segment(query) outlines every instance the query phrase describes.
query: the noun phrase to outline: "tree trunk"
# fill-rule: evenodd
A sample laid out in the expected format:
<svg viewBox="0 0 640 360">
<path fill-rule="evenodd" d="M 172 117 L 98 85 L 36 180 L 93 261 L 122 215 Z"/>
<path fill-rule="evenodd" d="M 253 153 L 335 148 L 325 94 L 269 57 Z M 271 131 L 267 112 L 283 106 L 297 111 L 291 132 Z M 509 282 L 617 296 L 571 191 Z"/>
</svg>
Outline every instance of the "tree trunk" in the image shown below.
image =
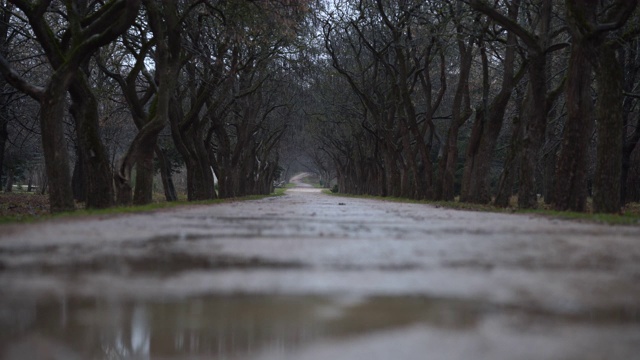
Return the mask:
<svg viewBox="0 0 640 360">
<path fill-rule="evenodd" d="M 185 162 L 187 169 L 188 184 L 187 195 L 189 201 L 211 200 L 217 197 L 215 190 L 212 172 L 208 152 L 204 146 L 201 136 L 188 131 L 185 135 L 178 136 L 182 139 L 184 145 L 181 154 Z M 222 196 L 227 197 L 236 197 L 238 192 L 237 188 L 239 179 L 236 177 L 234 172 L 227 172 L 227 166 L 223 166 L 224 169 L 222 179 L 219 179 L 219 184 Z M 197 142 L 201 142 L 201 148 L 198 148 Z M 227 165 L 236 171 L 235 166 Z"/>
<path fill-rule="evenodd" d="M 137 164 L 143 167 L 138 176 L 143 178 L 136 185 L 140 187 L 137 192 L 136 203 L 138 205 L 146 204 L 150 202 L 151 198 L 153 175 L 153 155 L 157 140 L 157 136 L 165 126 L 167 118 L 157 115 L 148 122 L 137 134 L 124 157 L 118 171 L 114 175 L 114 179 L 116 184 L 118 203 L 121 205 L 130 205 L 132 201 L 131 173 L 133 166 Z M 162 111 L 160 106 L 158 106 L 158 112 Z"/>
<path fill-rule="evenodd" d="M 462 191 L 461 200 L 473 203 L 491 203 L 491 190 L 489 178 L 494 153 L 498 138 L 503 125 L 505 112 L 516 82 L 514 75 L 515 52 L 517 40 L 515 34 L 509 32 L 507 39 L 507 47 L 505 51 L 503 78 L 501 89 L 487 109 L 485 104 L 477 114 L 480 118 L 476 121 L 473 132 L 477 137 L 471 136 L 475 141 L 470 140 L 462 184 Z M 517 18 L 519 4 L 516 3 L 510 11 L 510 17 Z"/>
<path fill-rule="evenodd" d="M 2 191 L 3 185 L 2 181 L 3 173 L 4 161 L 6 145 L 8 140 L 8 114 L 6 101 L 0 104 L 0 191 Z M 2 96 L 0 98 L 4 99 L 6 97 Z"/>
<path fill-rule="evenodd" d="M 463 39 L 463 30 L 461 26 L 457 26 L 457 30 L 458 38 L 457 42 L 460 59 L 460 71 L 457 86 L 452 105 L 452 119 L 443 148 L 442 157 L 438 166 L 439 172 L 435 189 L 435 200 L 453 201 L 455 196 L 455 178 L 458 162 L 458 136 L 460 127 L 467 121 L 472 114 L 470 105 L 469 84 L 469 79 L 473 57 L 473 51 L 475 39 L 471 38 L 467 39 Z"/>
<path fill-rule="evenodd" d="M 621 189 L 621 205 L 625 205 L 628 201 L 629 185 L 628 179 L 632 164 L 632 155 L 637 146 L 640 141 L 640 116 L 632 111 L 635 104 L 636 100 L 630 97 L 626 97 L 623 107 L 624 123 L 624 129 L 631 127 L 635 127 L 630 136 L 625 137 L 622 156 Z M 631 42 L 628 48 L 621 51 L 622 53 L 620 57 L 623 61 L 624 75 L 624 91 L 629 93 L 633 92 L 636 84 L 636 78 L 639 71 L 640 73 L 640 67 L 638 63 L 638 50 L 639 42 L 636 40 Z M 630 124 L 630 115 L 635 114 L 635 124 Z"/>
<path fill-rule="evenodd" d="M 633 152 L 637 149 L 638 145 L 640 142 L 640 115 L 639 117 L 634 132 L 630 139 L 625 142 L 623 149 L 622 158 L 621 187 L 621 205 L 625 205 L 629 200 L 634 201 L 629 199 L 627 195 L 629 191 L 629 187 L 628 182 L 629 174 L 632 167 Z"/>
<path fill-rule="evenodd" d="M 69 167 L 69 158 L 63 124 L 65 109 L 66 86 L 59 86 L 65 82 L 58 79 L 61 75 L 55 74 L 54 75 L 46 90 L 41 102 L 40 117 L 43 151 L 45 162 L 47 176 L 49 183 L 49 192 L 50 210 L 52 213 L 69 211 L 73 211 L 75 207 L 71 185 L 71 175 Z"/>
<path fill-rule="evenodd" d="M 522 137 L 522 121 L 517 117 L 513 119 L 513 128 L 509 150 L 503 166 L 503 171 L 499 179 L 496 197 L 493 204 L 500 207 L 508 207 L 510 204 L 510 199 L 513 193 L 513 188 L 515 175 L 518 165 L 516 160 L 520 157 Z"/>
<path fill-rule="evenodd" d="M 48 187 L 48 179 L 46 176 L 46 174 L 44 174 L 40 180 L 40 187 L 41 185 L 40 192 L 39 190 L 40 195 L 44 195 L 47 193 Z"/>
<path fill-rule="evenodd" d="M 592 67 L 588 60 L 589 56 L 583 40 L 577 34 L 573 39 L 567 77 L 566 96 L 567 118 L 565 123 L 561 150 L 558 158 L 556 170 L 555 206 L 556 210 L 585 211 L 588 192 L 587 187 L 588 147 L 593 125 L 591 87 L 591 79 Z"/>
<path fill-rule="evenodd" d="M 124 205 L 132 202 L 131 173 L 133 166 L 137 164 L 142 171 L 139 175 L 141 177 L 139 185 L 136 190 L 135 204 L 145 204 L 151 201 L 152 194 L 153 168 L 153 154 L 155 150 L 158 136 L 169 121 L 170 104 L 176 85 L 181 62 L 180 53 L 182 49 L 180 32 L 181 18 L 175 3 L 170 1 L 164 1 L 160 3 L 153 1 L 146 1 L 148 21 L 156 41 L 155 59 L 156 63 L 156 76 L 158 83 L 158 88 L 152 106 L 148 121 L 139 130 L 129 147 L 121 162 L 118 170 L 114 175 L 114 180 L 116 184 L 118 202 Z"/>
<path fill-rule="evenodd" d="M 205 145 L 204 140 L 202 135 L 203 129 L 199 127 L 191 136 L 194 138 L 194 148 L 197 158 L 200 177 L 201 175 L 200 186 L 198 190 L 199 196 L 199 200 L 207 200 L 216 199 L 217 195 L 215 191 L 214 179 L 211 167 L 211 162 L 209 158 L 209 152 Z"/>
<path fill-rule="evenodd" d="M 457 169 L 459 149 L 457 143 L 459 130 L 459 126 L 455 126 L 458 124 L 452 124 L 449 130 L 447 138 L 445 155 L 443 158 L 443 166 L 440 167 L 442 173 L 441 177 L 442 189 L 440 200 L 449 201 L 453 201 L 455 196 L 455 190 L 454 186 L 455 182 L 455 174 Z"/>
<path fill-rule="evenodd" d="M 518 204 L 520 208 L 524 209 L 537 208 L 537 200 L 536 169 L 541 148 L 543 144 L 546 129 L 547 117 L 546 60 L 546 54 L 542 53 L 530 55 L 528 87 L 524 105 L 523 129 L 524 129 L 521 155 L 518 194 Z"/>
<path fill-rule="evenodd" d="M 622 106 L 623 102 L 622 85 L 622 72 L 614 50 L 611 45 L 605 44 L 600 47 L 596 58 L 595 70 L 598 89 L 598 99 L 596 105 L 597 126 L 598 132 L 597 153 L 593 200 L 594 212 L 599 213 L 619 213 L 621 209 L 620 195 L 622 162 L 623 134 L 623 123 Z"/>
<path fill-rule="evenodd" d="M 386 183 L 385 181 L 386 187 L 385 196 L 395 197 L 399 197 L 401 188 L 400 179 L 400 175 L 394 155 L 393 150 L 389 149 L 385 149 L 383 153 L 384 160 Z"/>
<path fill-rule="evenodd" d="M 630 165 L 628 174 L 626 179 L 627 183 L 627 190 L 626 197 L 627 201 L 632 202 L 640 202 L 640 146 L 636 146 L 635 150 L 631 152 L 630 161 Z"/>
<path fill-rule="evenodd" d="M 13 189 L 14 173 L 14 172 L 13 168 L 9 168 L 7 174 L 7 176 L 5 188 L 5 193 L 11 193 Z"/>
<path fill-rule="evenodd" d="M 32 192 L 33 188 L 33 175 L 31 171 L 29 172 L 27 188 L 27 192 Z"/>
<path fill-rule="evenodd" d="M 79 151 L 76 147 L 76 158 L 72 175 L 72 187 L 74 200 L 81 202 L 86 202 L 86 197 L 85 176 L 83 167 L 83 163 L 80 158 Z"/>
<path fill-rule="evenodd" d="M 544 203 L 548 205 L 551 204 L 555 204 L 556 171 L 557 157 L 557 148 L 555 145 L 552 149 L 547 149 L 547 151 L 543 157 L 544 175 L 543 174 L 544 180 L 543 191 Z M 550 135 L 548 132 L 547 134 L 548 138 Z"/>
<path fill-rule="evenodd" d="M 167 157 L 163 149 L 156 145 L 155 153 L 159 163 L 160 171 L 165 197 L 167 202 L 177 201 L 177 195 L 172 177 L 172 171 L 171 166 Z"/>
<path fill-rule="evenodd" d="M 416 153 L 412 148 L 409 130 L 404 119 L 400 119 L 400 129 L 402 133 L 401 137 L 402 137 L 404 164 L 403 169 L 405 179 L 403 179 L 403 197 L 412 198 L 419 198 L 418 193 L 418 189 L 426 185 L 421 180 L 416 159 Z"/>
<path fill-rule="evenodd" d="M 136 175 L 133 199 L 133 205 L 145 205 L 153 202 L 153 182 L 154 178 L 153 155 L 153 151 L 145 151 L 138 159 L 136 163 Z"/>
<path fill-rule="evenodd" d="M 4 94 L 0 94 L 0 193 L 3 188 L 3 182 L 2 182 L 4 163 L 5 151 L 9 136 L 8 132 L 9 114 L 9 97 L 5 91 L 7 83 L 3 77 L 0 77 L 0 88 Z M 6 58 L 8 54 L 9 44 L 8 38 L 9 32 L 9 28 L 12 16 L 12 5 L 4 3 L 0 7 L 0 56 Z"/>
<path fill-rule="evenodd" d="M 98 112 L 98 103 L 83 71 L 78 71 L 76 76 L 69 89 L 72 101 L 70 112 L 75 120 L 78 150 L 82 164 L 82 178 L 86 188 L 86 208 L 107 208 L 113 206 L 114 196 L 111 170 L 107 153 L 100 136 Z"/>
</svg>

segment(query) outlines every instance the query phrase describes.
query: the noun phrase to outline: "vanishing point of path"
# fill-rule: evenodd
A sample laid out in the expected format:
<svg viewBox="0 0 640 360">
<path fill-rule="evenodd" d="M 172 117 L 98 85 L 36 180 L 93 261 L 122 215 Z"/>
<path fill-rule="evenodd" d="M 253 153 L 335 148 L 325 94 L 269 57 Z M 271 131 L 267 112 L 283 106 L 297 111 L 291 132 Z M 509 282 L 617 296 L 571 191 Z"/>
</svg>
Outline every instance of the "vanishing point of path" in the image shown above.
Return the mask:
<svg viewBox="0 0 640 360">
<path fill-rule="evenodd" d="M 303 186 L 288 191 L 286 196 L 208 206 L 196 206 L 141 214 L 54 221 L 0 227 L 0 358 L 7 359 L 386 359 L 637 359 L 640 352 L 640 227 L 619 227 L 556 220 L 533 216 L 457 211 L 429 206 L 327 196 Z"/>
</svg>

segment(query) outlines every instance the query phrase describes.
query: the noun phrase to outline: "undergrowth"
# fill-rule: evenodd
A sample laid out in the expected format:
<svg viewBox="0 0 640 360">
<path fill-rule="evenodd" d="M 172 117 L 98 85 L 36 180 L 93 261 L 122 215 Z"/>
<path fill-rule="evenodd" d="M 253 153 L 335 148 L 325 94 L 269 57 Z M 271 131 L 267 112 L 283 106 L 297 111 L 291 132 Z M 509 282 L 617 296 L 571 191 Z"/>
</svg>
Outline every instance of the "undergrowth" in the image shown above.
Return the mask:
<svg viewBox="0 0 640 360">
<path fill-rule="evenodd" d="M 78 218 L 90 216 L 106 216 L 131 213 L 141 213 L 184 206 L 207 205 L 211 205 L 236 201 L 257 200 L 269 197 L 284 195 L 286 188 L 277 188 L 274 193 L 267 195 L 253 195 L 236 198 L 219 199 L 198 201 L 192 201 L 180 200 L 172 202 L 162 201 L 157 201 L 146 205 L 120 206 L 103 209 L 87 209 L 83 208 L 83 204 L 77 204 L 77 210 L 70 212 L 66 212 L 50 214 L 48 210 L 48 198 L 46 195 L 6 194 L 0 194 L 0 224 L 15 223 L 28 223 L 42 220 L 64 218 Z"/>
</svg>

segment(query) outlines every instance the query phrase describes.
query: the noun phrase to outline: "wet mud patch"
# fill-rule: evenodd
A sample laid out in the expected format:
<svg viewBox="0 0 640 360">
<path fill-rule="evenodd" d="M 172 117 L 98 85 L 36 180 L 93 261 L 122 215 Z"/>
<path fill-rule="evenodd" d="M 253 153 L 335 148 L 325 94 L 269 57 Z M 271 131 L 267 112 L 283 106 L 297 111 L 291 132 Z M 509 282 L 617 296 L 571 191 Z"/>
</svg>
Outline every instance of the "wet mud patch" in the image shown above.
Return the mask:
<svg viewBox="0 0 640 360">
<path fill-rule="evenodd" d="M 129 246 L 137 244 L 143 245 L 147 242 L 154 244 L 161 244 L 172 243 L 180 241 L 193 241 L 211 238 L 211 236 L 207 234 L 180 233 L 178 234 L 172 234 L 160 235 L 152 237 L 145 241 L 130 241 L 125 244 L 125 246 Z"/>
<path fill-rule="evenodd" d="M 370 265 L 348 264 L 343 264 L 337 263 L 329 266 L 332 270 L 347 271 L 362 271 L 375 270 L 393 272 L 413 271 L 423 269 L 426 267 L 422 264 L 413 263 L 393 264 L 374 264 Z"/>
<path fill-rule="evenodd" d="M 617 270 L 621 264 L 626 262 L 608 254 L 598 255 L 591 254 L 588 256 L 584 256 L 574 259 L 570 257 L 544 258 L 540 256 L 523 256 L 505 259 L 494 259 L 490 260 L 474 259 L 450 261 L 445 261 L 442 266 L 452 268 L 473 269 L 486 271 L 490 271 L 496 268 L 507 269 L 509 268 L 514 269 L 534 271 L 581 271 L 606 272 L 612 272 Z"/>
<path fill-rule="evenodd" d="M 152 238 L 137 240 L 128 240 L 114 244 L 101 242 L 97 244 L 89 239 L 83 243 L 52 245 L 44 245 L 16 246 L 0 248 L 0 259 L 5 256 L 42 255 L 60 253 L 67 253 L 76 252 L 83 253 L 95 251 L 104 248 L 117 248 L 121 249 L 136 248 L 144 248 L 150 245 L 158 245 L 169 244 L 181 241 L 196 241 L 211 238 L 211 236 L 206 234 L 184 233 L 175 234 L 166 234 L 150 237 Z"/>
<path fill-rule="evenodd" d="M 61 263 L 48 263 L 44 262 L 27 264 L 20 266 L 12 266 L 10 271 L 27 273 L 66 274 L 113 273 L 117 274 L 138 275 L 172 276 L 180 272 L 205 270 L 212 271 L 253 269 L 300 269 L 304 267 L 302 263 L 290 261 L 280 261 L 257 257 L 242 257 L 223 255 L 213 255 L 207 256 L 194 254 L 171 252 L 163 252 L 150 255 L 134 256 L 117 256 L 111 255 L 97 257 L 83 261 L 68 261 Z M 0 270 L 4 266 L 0 262 Z"/>
</svg>

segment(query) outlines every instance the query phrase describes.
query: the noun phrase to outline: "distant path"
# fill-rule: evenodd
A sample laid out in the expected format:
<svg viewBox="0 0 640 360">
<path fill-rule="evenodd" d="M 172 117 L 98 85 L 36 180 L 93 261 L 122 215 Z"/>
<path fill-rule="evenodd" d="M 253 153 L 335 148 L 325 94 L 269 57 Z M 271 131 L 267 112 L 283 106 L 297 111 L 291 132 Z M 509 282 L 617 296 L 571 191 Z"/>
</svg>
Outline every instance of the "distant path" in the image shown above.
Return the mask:
<svg viewBox="0 0 640 360">
<path fill-rule="evenodd" d="M 302 180 L 310 176 L 312 174 L 304 172 L 291 177 L 290 181 L 291 183 L 296 185 L 296 187 L 310 188 L 313 187 L 309 184 L 303 182 Z"/>
<path fill-rule="evenodd" d="M 433 359 L 633 359 L 640 351 L 640 227 L 619 227 L 555 220 L 535 216 L 459 211 L 430 206 L 328 196 L 301 184 L 283 196 L 260 200 L 166 210 L 152 213 L 0 226 L 0 330 L 0 348 L 7 359 L 31 356 L 38 346 L 84 358 L 93 354 L 96 338 L 112 346 L 123 333 L 130 334 L 139 323 L 147 341 L 137 348 L 134 334 L 125 344 L 130 357 L 170 355 L 174 358 L 210 357 L 217 351 L 220 358 L 277 359 L 415 359 L 431 353 Z M 188 347 L 182 338 L 185 333 L 198 340 L 198 347 Z M 72 325 L 89 319 L 93 320 L 77 329 Z M 237 311 L 224 326 L 218 323 Z"/>
</svg>

